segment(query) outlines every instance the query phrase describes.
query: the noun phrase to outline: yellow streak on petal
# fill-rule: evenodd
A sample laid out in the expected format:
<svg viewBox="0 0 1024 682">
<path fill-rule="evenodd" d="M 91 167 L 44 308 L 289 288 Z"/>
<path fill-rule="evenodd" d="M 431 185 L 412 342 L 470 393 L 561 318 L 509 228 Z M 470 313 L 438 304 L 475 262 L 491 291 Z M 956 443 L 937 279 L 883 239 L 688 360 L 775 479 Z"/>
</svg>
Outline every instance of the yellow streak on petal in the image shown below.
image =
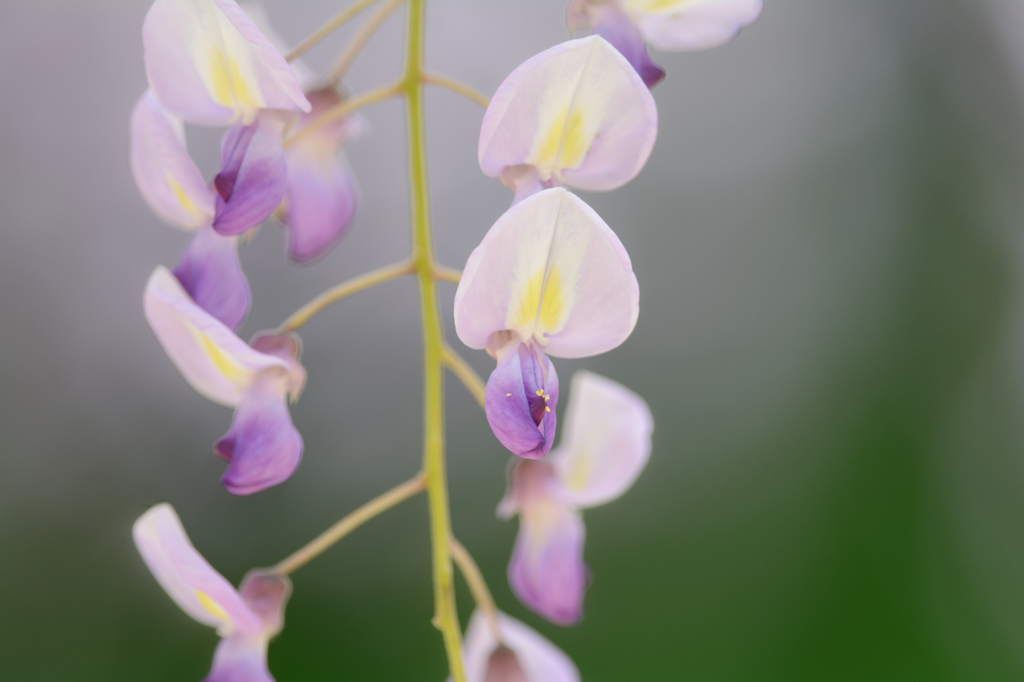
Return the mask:
<svg viewBox="0 0 1024 682">
<path fill-rule="evenodd" d="M 536 167 L 542 180 L 548 181 L 553 176 L 558 176 L 563 170 L 576 168 L 581 164 L 589 151 L 592 141 L 586 133 L 583 114 L 576 107 L 569 111 L 569 104 L 553 120 L 549 127 L 537 139 L 529 157 L 528 162 Z"/>
<path fill-rule="evenodd" d="M 230 618 L 226 612 L 216 601 L 203 591 L 193 588 L 193 590 L 202 607 L 212 616 L 225 624 L 230 623 Z"/>
<path fill-rule="evenodd" d="M 228 108 L 236 108 L 232 89 L 232 80 L 228 60 L 220 49 L 215 48 L 210 52 L 209 61 L 211 94 L 217 103 Z"/>
<path fill-rule="evenodd" d="M 167 182 L 173 194 L 183 209 L 188 213 L 197 217 L 200 213 L 194 203 L 174 177 L 168 172 L 166 175 Z"/>
<path fill-rule="evenodd" d="M 250 83 L 244 78 L 240 68 L 236 60 L 229 56 L 228 60 L 231 82 L 237 102 L 242 107 L 248 109 L 257 109 L 262 107 L 263 101 L 256 85 Z"/>
<path fill-rule="evenodd" d="M 540 338 L 560 330 L 566 313 L 566 304 L 562 286 L 562 278 L 558 267 L 554 265 L 546 277 L 543 269 L 538 270 L 529 280 L 516 305 L 511 308 L 515 311 L 510 317 L 508 324 L 509 329 L 528 331 L 535 338 Z"/>
<path fill-rule="evenodd" d="M 223 350 L 192 324 L 186 323 L 190 331 L 204 353 L 222 376 L 231 383 L 238 384 L 250 373 L 230 355 Z"/>
<path fill-rule="evenodd" d="M 592 459 L 587 452 L 578 452 L 574 454 L 573 463 L 570 470 L 567 475 L 567 487 L 575 491 L 580 491 L 585 487 L 590 477 L 590 472 Z"/>
</svg>

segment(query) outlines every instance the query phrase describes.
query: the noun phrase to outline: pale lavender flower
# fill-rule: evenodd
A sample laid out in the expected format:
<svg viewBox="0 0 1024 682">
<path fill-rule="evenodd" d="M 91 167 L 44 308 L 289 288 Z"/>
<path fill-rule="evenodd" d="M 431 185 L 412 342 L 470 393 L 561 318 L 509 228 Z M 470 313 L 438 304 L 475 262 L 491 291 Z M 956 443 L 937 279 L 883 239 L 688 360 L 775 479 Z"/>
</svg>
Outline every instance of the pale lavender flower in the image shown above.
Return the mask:
<svg viewBox="0 0 1024 682">
<path fill-rule="evenodd" d="M 236 409 L 230 430 L 215 446 L 215 452 L 230 463 L 222 479 L 229 492 L 240 495 L 250 494 L 282 482 L 292 474 L 300 461 L 303 447 L 302 439 L 291 421 L 286 402 L 296 400 L 303 386 L 306 374 L 299 361 L 300 343 L 295 335 L 258 334 L 248 346 L 226 326 L 195 303 L 175 276 L 163 267 L 157 267 L 147 285 L 144 300 L 146 318 L 165 351 L 189 384 L 208 400 Z"/>
<path fill-rule="evenodd" d="M 499 362 L 486 387 L 485 413 L 495 435 L 513 454 L 534 460 L 547 454 L 553 440 L 558 389 L 557 375 L 547 356 L 574 358 L 592 356 L 615 348 L 629 336 L 637 321 L 639 292 L 628 255 L 613 231 L 587 204 L 561 187 L 540 192 L 511 207 L 495 224 L 468 258 L 455 298 L 455 325 L 458 336 L 469 348 L 484 349 Z"/>
<path fill-rule="evenodd" d="M 267 666 L 267 648 L 269 640 L 283 628 L 283 611 L 291 590 L 289 578 L 262 571 L 249 571 L 238 591 L 203 558 L 191 543 L 174 509 L 169 504 L 163 503 L 150 508 L 133 525 L 133 538 L 140 554 L 154 576 L 167 593 L 186 613 L 199 622 L 216 628 L 222 639 L 215 652 L 212 669 L 203 682 L 274 682 Z"/>
<path fill-rule="evenodd" d="M 523 603 L 552 622 L 562 625 L 572 625 L 582 617 L 582 605 L 588 574 L 583 558 L 585 531 L 580 510 L 609 502 L 620 496 L 631 486 L 648 461 L 653 421 L 646 403 L 637 395 L 614 381 L 589 372 L 577 372 L 573 378 L 565 432 L 560 444 L 545 461 L 516 461 L 509 471 L 509 488 L 498 509 L 499 517 L 506 518 L 519 514 L 520 528 L 508 571 L 511 587 Z"/>
<path fill-rule="evenodd" d="M 310 107 L 296 76 L 280 52 L 233 0 L 155 0 L 146 16 L 143 27 L 146 72 L 151 87 L 164 107 L 187 122 L 203 125 L 230 125 L 237 122 L 247 126 L 253 124 L 261 110 L 309 111 Z"/>
<path fill-rule="evenodd" d="M 515 202 L 546 187 L 561 186 L 597 191 L 612 190 L 625 184 L 638 174 L 650 156 L 657 132 L 657 109 L 648 89 L 627 60 L 602 37 L 595 36 L 564 42 L 527 60 L 513 71 L 497 89 L 483 118 L 477 152 L 482 171 L 489 177 L 499 177 L 515 194 Z"/>
<path fill-rule="evenodd" d="M 497 640 L 484 615 L 478 610 L 472 616 L 463 642 L 463 656 L 467 682 L 580 682 L 579 670 L 568 656 L 548 640 L 521 622 L 503 613 L 497 614 L 501 643 Z"/>
<path fill-rule="evenodd" d="M 647 51 L 647 42 L 662 51 L 690 51 L 708 49 L 725 44 L 737 35 L 742 28 L 754 22 L 762 10 L 763 0 L 571 0 L 566 14 L 571 33 L 582 27 L 588 27 L 614 45 L 633 65 L 648 86 L 652 86 L 662 79 L 665 72 L 651 60 Z"/>
</svg>

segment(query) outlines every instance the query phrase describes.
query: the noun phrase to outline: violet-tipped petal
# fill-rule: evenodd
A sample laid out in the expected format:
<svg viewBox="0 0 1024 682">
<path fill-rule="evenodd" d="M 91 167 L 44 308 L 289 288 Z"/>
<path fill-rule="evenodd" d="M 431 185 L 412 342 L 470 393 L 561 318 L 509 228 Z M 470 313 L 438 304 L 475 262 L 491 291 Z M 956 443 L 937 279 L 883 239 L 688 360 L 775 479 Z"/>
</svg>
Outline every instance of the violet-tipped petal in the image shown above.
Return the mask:
<svg viewBox="0 0 1024 682">
<path fill-rule="evenodd" d="M 143 26 L 146 72 L 150 84 L 165 107 L 188 122 L 204 125 L 252 124 L 261 109 L 299 110 L 308 111 L 310 106 L 295 75 L 284 58 L 233 0 L 155 0 L 147 14 Z"/>
<path fill-rule="evenodd" d="M 463 643 L 463 656 L 467 682 L 580 682 L 579 671 L 568 656 L 544 637 L 518 620 L 499 612 L 497 616 L 501 643 L 496 640 L 494 634 L 483 613 L 478 610 L 471 617 Z"/>
<path fill-rule="evenodd" d="M 485 412 L 488 422 L 499 441 L 515 455 L 528 459 L 538 459 L 547 455 L 553 441 L 556 425 L 556 408 L 558 397 L 558 376 L 549 359 L 536 348 L 514 341 L 500 351 L 497 367 L 489 377 L 485 390 Z"/>
<path fill-rule="evenodd" d="M 288 184 L 288 173 L 282 139 L 285 122 L 283 115 L 276 112 L 263 112 L 251 126 L 235 125 L 224 136 L 221 148 L 221 170 L 215 178 L 214 185 L 217 192 L 216 210 L 213 226 L 221 235 L 239 235 L 255 227 L 272 214 L 283 198 Z"/>
<path fill-rule="evenodd" d="M 245 319 L 250 303 L 250 288 L 239 259 L 237 237 L 226 237 L 219 234 L 209 225 L 198 230 L 173 272 L 185 290 L 197 305 L 231 329 L 237 329 Z"/>
<path fill-rule="evenodd" d="M 300 138 L 287 151 L 288 173 L 288 186 L 281 217 L 286 226 L 288 235 L 288 255 L 293 261 L 304 263 L 314 260 L 322 255 L 346 234 L 354 219 L 359 201 L 359 192 L 355 177 L 341 151 L 343 144 L 359 135 L 365 126 L 363 119 L 357 114 L 319 127 Z M 310 113 L 301 115 L 295 127 L 296 132 L 300 131 L 318 116 L 341 102 L 341 98 L 334 89 L 322 89 L 308 94 L 313 107 Z"/>
<path fill-rule="evenodd" d="M 499 177 L 521 197 L 524 193 L 523 182 L 545 186 L 560 185 L 595 191 L 611 190 L 625 184 L 640 172 L 651 152 L 657 132 L 657 110 L 648 88 L 628 61 L 603 38 L 597 35 L 562 43 L 525 61 L 499 86 L 484 115 L 478 145 L 478 158 L 484 175 Z M 537 177 L 522 173 L 522 165 L 533 167 Z"/>
<path fill-rule="evenodd" d="M 285 384 L 278 376 L 262 377 L 239 401 L 229 432 L 215 444 L 215 452 L 230 463 L 222 479 L 225 488 L 234 495 L 249 495 L 278 484 L 290 477 L 300 462 L 303 448 L 302 438 L 292 423 L 286 402 Z"/>
<path fill-rule="evenodd" d="M 510 584 L 519 599 L 532 610 L 558 625 L 572 625 L 582 618 L 582 603 L 587 583 L 587 570 L 583 560 L 584 525 L 580 513 L 570 505 L 562 503 L 552 494 L 557 487 L 554 469 L 549 462 L 518 461 L 510 470 L 508 494 L 498 511 L 505 513 L 516 511 L 520 519 L 519 531 L 508 570 Z"/>
<path fill-rule="evenodd" d="M 607 503 L 622 495 L 634 482 L 646 465 L 650 455 L 653 421 L 649 408 L 640 396 L 614 381 L 590 372 L 580 371 L 573 376 L 561 441 L 548 460 L 556 471 L 558 484 L 556 495 L 561 502 L 584 508 Z"/>
<path fill-rule="evenodd" d="M 193 230 L 210 222 L 214 214 L 214 195 L 187 151 L 183 124 L 180 119 L 165 110 L 150 90 L 147 90 L 134 106 L 131 119 L 131 168 L 135 182 L 145 201 L 158 217 L 169 224 L 182 229 Z"/>
</svg>

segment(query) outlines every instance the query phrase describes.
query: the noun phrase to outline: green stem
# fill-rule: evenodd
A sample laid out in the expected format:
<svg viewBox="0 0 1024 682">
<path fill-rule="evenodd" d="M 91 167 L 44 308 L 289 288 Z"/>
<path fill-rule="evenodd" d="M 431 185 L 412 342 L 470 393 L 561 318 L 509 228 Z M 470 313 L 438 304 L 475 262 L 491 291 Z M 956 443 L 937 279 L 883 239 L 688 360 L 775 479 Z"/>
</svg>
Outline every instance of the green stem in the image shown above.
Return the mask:
<svg viewBox="0 0 1024 682">
<path fill-rule="evenodd" d="M 423 473 L 426 484 L 429 504 L 435 605 L 434 624 L 441 630 L 453 682 L 465 682 L 461 651 L 461 631 L 455 606 L 452 560 L 449 549 L 450 519 L 445 462 L 443 419 L 443 378 L 442 361 L 446 348 L 438 305 L 428 188 L 422 79 L 425 0 L 409 0 L 405 69 L 402 81 L 407 107 L 408 163 L 412 236 L 412 258 L 419 287 L 424 351 L 424 450 Z"/>
</svg>

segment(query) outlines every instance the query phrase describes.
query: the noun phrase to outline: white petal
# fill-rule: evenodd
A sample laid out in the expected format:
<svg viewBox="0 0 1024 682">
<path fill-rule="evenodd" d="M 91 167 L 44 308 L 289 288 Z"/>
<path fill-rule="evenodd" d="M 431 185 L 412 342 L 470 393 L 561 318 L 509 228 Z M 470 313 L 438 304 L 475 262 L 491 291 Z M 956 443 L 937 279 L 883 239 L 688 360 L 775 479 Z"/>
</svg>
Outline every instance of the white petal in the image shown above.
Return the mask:
<svg viewBox="0 0 1024 682">
<path fill-rule="evenodd" d="M 152 507 L 133 524 L 133 537 L 137 547 L 145 562 L 160 584 L 176 603 L 195 620 L 217 628 L 222 636 L 237 632 L 259 634 L 264 630 L 262 620 L 246 605 L 236 589 L 201 556 L 191 543 L 176 513 L 170 505 L 163 503 Z"/>
<path fill-rule="evenodd" d="M 638 288 L 627 253 L 618 238 L 601 218 L 579 198 L 559 187 L 540 192 L 510 208 L 490 230 L 468 260 L 455 299 L 455 326 L 460 339 L 471 348 L 487 348 L 512 333 L 525 342 L 539 342 L 546 354 L 557 357 L 585 357 L 605 352 L 621 344 L 634 329 L 638 313 Z"/>
<path fill-rule="evenodd" d="M 687 51 L 707 49 L 719 46 L 729 41 L 744 27 L 754 22 L 760 14 L 763 4 L 762 0 L 621 0 L 627 14 L 633 17 L 646 37 L 654 47 L 667 51 Z"/>
<path fill-rule="evenodd" d="M 198 392 L 209 400 L 227 406 L 234 407 L 259 373 L 267 371 L 279 372 L 282 383 L 289 377 L 290 366 L 284 359 L 256 351 L 240 339 L 222 323 L 194 303 L 171 272 L 161 266 L 154 271 L 148 282 L 144 298 L 146 318 L 165 351 L 189 384 Z"/>
<path fill-rule="evenodd" d="M 638 395 L 614 381 L 593 373 L 581 371 L 573 376 L 561 444 L 548 458 L 555 468 L 560 486 L 558 496 L 564 501 L 582 508 L 603 504 L 620 496 L 631 486 L 645 466 L 650 456 L 653 421 L 648 405 Z"/>
<path fill-rule="evenodd" d="M 297 78 L 283 57 L 233 0 L 155 0 L 144 21 L 143 38 L 147 75 L 151 86 L 164 106 L 188 122 L 205 125 L 227 125 L 240 120 L 250 125 L 261 108 L 309 111 L 309 106 Z"/>
<path fill-rule="evenodd" d="M 212 221 L 214 210 L 214 194 L 188 153 L 185 142 L 184 127 L 181 120 L 165 110 L 150 90 L 138 100 L 132 113 L 131 126 L 131 167 L 137 187 L 150 208 L 164 221 L 176 227 L 188 230 L 194 230 Z"/>
<path fill-rule="evenodd" d="M 479 142 L 478 155 L 483 172 L 490 177 L 501 177 L 512 187 L 519 176 L 530 177 L 519 168 L 526 164 L 534 169 L 542 182 L 591 190 L 609 190 L 621 186 L 637 175 L 649 156 L 657 133 L 657 110 L 649 91 L 627 60 L 603 38 L 595 35 L 560 44 L 528 60 L 515 70 L 499 87 L 484 117 Z"/>
</svg>

